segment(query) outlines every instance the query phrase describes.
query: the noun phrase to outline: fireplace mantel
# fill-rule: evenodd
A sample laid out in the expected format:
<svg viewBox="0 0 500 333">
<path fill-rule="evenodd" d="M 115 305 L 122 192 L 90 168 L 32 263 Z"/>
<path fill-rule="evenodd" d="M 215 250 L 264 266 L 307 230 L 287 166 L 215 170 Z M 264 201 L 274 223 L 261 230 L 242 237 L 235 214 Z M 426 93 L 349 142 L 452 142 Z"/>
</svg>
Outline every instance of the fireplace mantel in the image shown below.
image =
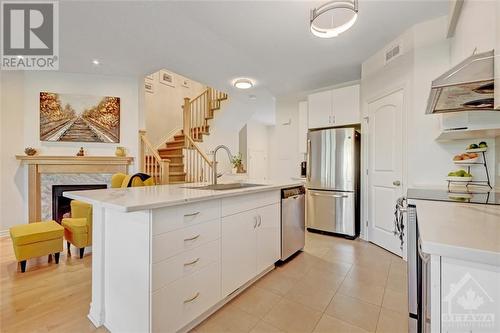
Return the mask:
<svg viewBox="0 0 500 333">
<path fill-rule="evenodd" d="M 28 218 L 30 223 L 40 221 L 41 211 L 41 174 L 48 173 L 69 173 L 73 174 L 84 173 L 95 173 L 108 174 L 120 172 L 128 173 L 128 167 L 133 161 L 133 157 L 99 156 L 50 156 L 38 155 L 32 156 L 16 155 L 16 159 L 21 161 L 21 164 L 28 166 Z"/>
</svg>

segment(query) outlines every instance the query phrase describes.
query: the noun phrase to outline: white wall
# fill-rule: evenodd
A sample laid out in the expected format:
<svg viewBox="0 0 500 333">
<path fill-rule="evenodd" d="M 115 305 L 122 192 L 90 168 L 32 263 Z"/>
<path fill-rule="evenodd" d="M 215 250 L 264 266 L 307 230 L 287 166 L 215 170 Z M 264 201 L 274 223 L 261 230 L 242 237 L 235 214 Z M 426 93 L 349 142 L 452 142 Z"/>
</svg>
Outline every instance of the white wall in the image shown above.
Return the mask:
<svg viewBox="0 0 500 333">
<path fill-rule="evenodd" d="M 134 78 L 54 72 L 35 72 L 27 71 L 23 73 L 13 72 L 2 72 L 2 82 L 1 95 L 2 99 L 1 120 L 1 128 L 2 192 L 0 230 L 4 230 L 15 224 L 27 223 L 27 175 L 26 168 L 21 166 L 15 158 L 15 154 L 23 154 L 24 147 L 31 146 L 35 148 L 43 155 L 75 155 L 81 145 L 86 151 L 87 155 L 114 155 L 116 146 L 125 146 L 129 156 L 137 157 L 138 151 L 139 107 L 138 109 L 139 81 Z M 120 143 L 115 144 L 101 143 L 41 142 L 39 138 L 39 93 L 42 91 L 72 94 L 106 96 L 116 96 L 121 98 L 121 110 Z M 135 163 L 131 168 L 131 173 L 138 169 Z"/>
<path fill-rule="evenodd" d="M 145 92 L 144 97 L 144 111 L 145 129 L 147 129 L 147 136 L 153 145 L 158 145 L 164 142 L 168 133 L 177 128 L 182 128 L 183 116 L 182 105 L 183 107 L 185 97 L 192 99 L 196 97 L 203 92 L 207 87 L 203 84 L 195 81 L 173 72 L 176 87 L 172 87 L 159 82 L 159 72 L 151 74 L 154 79 L 148 81 L 153 82 L 154 88 L 153 93 Z M 181 85 L 184 79 L 190 80 L 190 84 L 189 89 Z"/>
</svg>

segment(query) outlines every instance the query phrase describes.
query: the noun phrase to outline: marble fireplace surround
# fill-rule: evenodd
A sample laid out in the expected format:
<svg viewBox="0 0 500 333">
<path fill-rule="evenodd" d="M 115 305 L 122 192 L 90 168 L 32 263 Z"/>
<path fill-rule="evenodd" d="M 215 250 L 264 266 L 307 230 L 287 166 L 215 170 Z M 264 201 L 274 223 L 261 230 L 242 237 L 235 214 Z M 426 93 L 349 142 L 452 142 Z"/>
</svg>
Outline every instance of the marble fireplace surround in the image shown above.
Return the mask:
<svg viewBox="0 0 500 333">
<path fill-rule="evenodd" d="M 46 194 L 42 195 L 51 184 L 88 184 L 98 182 L 109 184 L 110 175 L 117 172 L 128 173 L 128 167 L 133 161 L 133 157 L 99 156 L 31 156 L 17 155 L 16 159 L 20 160 L 22 164 L 27 166 L 28 170 L 28 218 L 29 222 L 36 222 L 48 217 L 45 208 L 42 216 L 42 199 L 44 199 L 44 209 L 48 204 Z"/>
</svg>

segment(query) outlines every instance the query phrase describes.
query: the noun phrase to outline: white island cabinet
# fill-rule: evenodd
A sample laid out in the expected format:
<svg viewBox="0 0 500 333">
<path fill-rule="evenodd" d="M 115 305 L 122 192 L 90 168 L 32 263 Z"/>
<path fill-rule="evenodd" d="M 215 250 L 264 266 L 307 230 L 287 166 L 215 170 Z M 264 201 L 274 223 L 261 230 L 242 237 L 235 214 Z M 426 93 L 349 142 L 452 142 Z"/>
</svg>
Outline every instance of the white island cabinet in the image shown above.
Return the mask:
<svg viewBox="0 0 500 333">
<path fill-rule="evenodd" d="M 69 197 L 91 203 L 94 207 L 92 300 L 89 318 L 96 326 L 104 325 L 112 332 L 184 332 L 192 328 L 266 273 L 273 269 L 280 256 L 280 189 L 297 184 L 279 184 L 224 191 L 211 191 L 186 188 L 178 185 L 123 189 L 69 192 L 65 194 Z"/>
</svg>

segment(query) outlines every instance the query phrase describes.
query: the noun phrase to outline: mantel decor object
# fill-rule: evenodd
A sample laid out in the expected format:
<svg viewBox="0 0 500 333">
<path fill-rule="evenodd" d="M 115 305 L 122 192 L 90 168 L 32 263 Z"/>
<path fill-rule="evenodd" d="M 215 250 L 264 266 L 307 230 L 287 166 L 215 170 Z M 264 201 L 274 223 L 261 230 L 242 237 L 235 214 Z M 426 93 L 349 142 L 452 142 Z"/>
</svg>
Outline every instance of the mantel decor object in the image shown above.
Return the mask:
<svg viewBox="0 0 500 333">
<path fill-rule="evenodd" d="M 37 150 L 31 147 L 26 147 L 24 151 L 26 155 L 30 156 L 34 156 L 37 152 Z"/>
</svg>

